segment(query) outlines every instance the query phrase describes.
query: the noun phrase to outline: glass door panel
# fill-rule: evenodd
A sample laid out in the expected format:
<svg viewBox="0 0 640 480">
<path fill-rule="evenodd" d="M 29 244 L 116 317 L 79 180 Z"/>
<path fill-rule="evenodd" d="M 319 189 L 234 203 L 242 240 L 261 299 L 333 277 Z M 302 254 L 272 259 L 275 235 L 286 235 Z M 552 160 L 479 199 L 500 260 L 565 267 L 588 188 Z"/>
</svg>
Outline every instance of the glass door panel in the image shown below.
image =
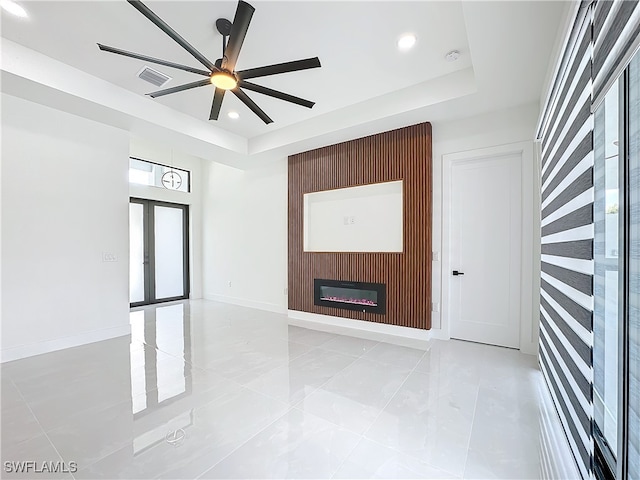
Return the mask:
<svg viewBox="0 0 640 480">
<path fill-rule="evenodd" d="M 130 306 L 137 306 L 173 300 L 186 299 L 189 295 L 188 252 L 188 206 L 141 199 L 131 199 L 130 204 Z"/>
<path fill-rule="evenodd" d="M 619 287 L 623 258 L 619 253 L 621 249 L 619 234 L 621 226 L 620 206 L 619 133 L 619 84 L 615 84 L 608 93 L 603 103 L 596 112 L 595 117 L 594 143 L 595 149 L 595 201 L 594 205 L 595 233 L 595 298 L 594 321 L 594 412 L 595 422 L 606 442 L 611 454 L 615 457 L 617 449 L 618 369 L 618 359 Z"/>
<path fill-rule="evenodd" d="M 173 207 L 154 205 L 154 227 L 155 249 L 154 255 L 155 263 L 155 295 L 156 299 L 179 297 L 184 296 L 184 226 L 183 209 L 179 207 Z"/>
<path fill-rule="evenodd" d="M 144 230 L 144 206 L 139 203 L 130 203 L 129 208 L 129 218 L 130 224 L 129 228 L 130 244 L 129 269 L 130 271 L 130 303 L 144 302 L 145 298 L 145 264 L 144 257 L 145 253 Z"/>
<path fill-rule="evenodd" d="M 627 144 L 629 168 L 629 250 L 628 267 L 629 271 L 628 320 L 626 326 L 625 345 L 627 350 L 626 359 L 627 368 L 623 375 L 628 379 L 627 385 L 626 400 L 628 407 L 626 414 L 627 428 L 625 432 L 627 438 L 626 455 L 628 459 L 627 470 L 627 479 L 640 479 L 640 54 L 636 54 L 629 67 L 628 82 L 628 134 Z"/>
<path fill-rule="evenodd" d="M 594 331 L 593 365 L 594 369 L 593 401 L 594 405 L 594 472 L 596 478 L 628 480 L 640 478 L 640 53 L 636 55 L 595 112 L 594 147 L 594 174 L 595 196 L 594 209 L 595 231 L 594 256 L 595 260 Z"/>
</svg>

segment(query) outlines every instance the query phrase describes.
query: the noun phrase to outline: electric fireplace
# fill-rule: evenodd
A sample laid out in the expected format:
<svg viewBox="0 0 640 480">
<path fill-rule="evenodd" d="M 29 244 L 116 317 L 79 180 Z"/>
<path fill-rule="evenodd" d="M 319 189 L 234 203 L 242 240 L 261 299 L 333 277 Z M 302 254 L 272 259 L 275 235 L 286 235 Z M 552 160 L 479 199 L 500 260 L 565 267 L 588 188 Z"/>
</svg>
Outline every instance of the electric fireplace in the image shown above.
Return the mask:
<svg viewBox="0 0 640 480">
<path fill-rule="evenodd" d="M 320 306 L 324 306 L 365 312 L 369 313 L 386 314 L 386 284 L 376 283 L 355 282 L 320 279 L 314 279 L 314 304 Z"/>
</svg>

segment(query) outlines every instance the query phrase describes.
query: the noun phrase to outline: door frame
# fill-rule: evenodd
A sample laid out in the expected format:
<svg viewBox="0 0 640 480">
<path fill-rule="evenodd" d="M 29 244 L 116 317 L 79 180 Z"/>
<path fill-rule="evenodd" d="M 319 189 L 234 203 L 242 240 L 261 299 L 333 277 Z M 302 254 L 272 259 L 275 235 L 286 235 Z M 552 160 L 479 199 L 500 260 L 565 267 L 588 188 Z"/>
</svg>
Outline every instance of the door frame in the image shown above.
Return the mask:
<svg viewBox="0 0 640 480">
<path fill-rule="evenodd" d="M 472 162 L 498 156 L 519 155 L 521 163 L 521 235 L 520 328 L 519 351 L 529 354 L 537 354 L 538 344 L 538 335 L 540 268 L 540 241 L 538 233 L 540 229 L 540 201 L 538 148 L 534 148 L 534 141 L 521 142 L 442 155 L 442 189 L 443 193 L 442 204 L 442 248 L 441 291 L 442 295 L 441 310 L 441 329 L 445 338 L 450 338 L 451 324 L 450 312 L 451 292 L 450 284 L 452 277 L 450 273 L 453 266 L 451 256 L 452 196 L 452 168 L 455 164 Z"/>
<path fill-rule="evenodd" d="M 145 294 L 145 301 L 130 303 L 130 308 L 141 306 L 168 302 L 178 300 L 184 300 L 190 298 L 189 241 L 189 205 L 175 203 L 144 198 L 130 197 L 129 203 L 133 203 L 142 204 L 144 209 L 143 218 L 145 220 L 143 226 L 143 237 L 144 249 L 149 256 L 144 268 Z M 155 298 L 155 243 L 152 239 L 152 234 L 155 230 L 155 220 L 153 206 L 161 206 L 181 209 L 183 213 L 183 287 L 184 295 L 180 296 L 158 299 Z"/>
</svg>

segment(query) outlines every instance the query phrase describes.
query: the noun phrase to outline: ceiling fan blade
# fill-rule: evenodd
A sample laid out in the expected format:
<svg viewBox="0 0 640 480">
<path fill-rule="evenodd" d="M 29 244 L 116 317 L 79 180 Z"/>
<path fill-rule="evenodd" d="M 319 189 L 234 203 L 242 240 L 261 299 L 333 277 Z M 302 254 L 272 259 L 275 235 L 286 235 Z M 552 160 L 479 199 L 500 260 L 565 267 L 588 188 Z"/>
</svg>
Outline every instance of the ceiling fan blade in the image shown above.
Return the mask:
<svg viewBox="0 0 640 480">
<path fill-rule="evenodd" d="M 226 91 L 216 87 L 215 91 L 210 114 L 209 120 L 218 120 L 219 115 L 222 104 L 223 99 Z"/>
<path fill-rule="evenodd" d="M 231 90 L 239 99 L 267 124 L 271 123 L 274 121 L 259 107 L 239 88 L 234 88 L 236 89 Z"/>
<path fill-rule="evenodd" d="M 217 71 L 217 67 L 182 37 L 151 10 L 139 0 L 127 0 L 130 4 L 157 26 L 201 63 L 211 71 Z"/>
<path fill-rule="evenodd" d="M 244 1 L 240 0 L 237 7 L 231 29 L 228 42 L 224 54 L 223 67 L 228 70 L 234 71 L 238 56 L 242 46 L 252 17 L 255 10 L 255 8 Z"/>
<path fill-rule="evenodd" d="M 211 85 L 210 80 L 208 79 L 206 80 L 201 80 L 194 82 L 173 87 L 154 92 L 146 94 L 153 98 L 154 98 L 178 92 L 186 90 L 203 86 Z"/>
<path fill-rule="evenodd" d="M 236 72 L 240 79 L 244 79 L 260 77 L 308 69 L 320 67 L 321 65 L 318 57 L 311 58 L 283 63 L 249 69 Z"/>
<path fill-rule="evenodd" d="M 104 45 L 97 43 L 100 50 L 140 60 L 182 70 L 189 72 L 206 76 L 210 76 L 211 72 L 206 71 L 164 60 L 132 52 L 127 51 Z"/>
<path fill-rule="evenodd" d="M 312 108 L 316 103 L 291 95 L 256 84 L 242 80 L 239 82 L 239 86 L 243 88 L 286 101 L 309 108 Z"/>
</svg>

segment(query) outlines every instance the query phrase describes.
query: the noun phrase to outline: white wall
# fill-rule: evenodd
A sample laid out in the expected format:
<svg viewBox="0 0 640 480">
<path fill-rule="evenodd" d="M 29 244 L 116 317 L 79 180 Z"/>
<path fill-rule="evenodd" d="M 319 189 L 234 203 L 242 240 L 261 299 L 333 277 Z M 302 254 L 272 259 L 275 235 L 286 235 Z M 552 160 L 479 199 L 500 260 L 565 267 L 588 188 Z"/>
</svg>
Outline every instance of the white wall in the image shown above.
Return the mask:
<svg viewBox="0 0 640 480">
<path fill-rule="evenodd" d="M 285 312 L 287 304 L 285 290 L 287 284 L 287 160 L 283 159 L 269 164 L 266 168 L 244 171 L 213 162 L 206 164 L 205 171 L 203 236 L 204 264 L 203 277 L 205 298 L 224 301 L 274 311 Z"/>
<path fill-rule="evenodd" d="M 304 194 L 304 251 L 315 252 L 403 252 L 403 181 L 395 181 Z"/>
<path fill-rule="evenodd" d="M 2 237 L 2 324 L 1 357 L 5 361 L 122 335 L 129 334 L 128 269 L 128 166 L 129 138 L 127 132 L 3 94 L 2 99 L 1 211 Z M 103 262 L 103 253 L 115 254 L 117 262 Z"/>
<path fill-rule="evenodd" d="M 440 252 L 441 260 L 449 254 L 442 241 L 443 235 L 443 198 L 447 198 L 448 192 L 443 191 L 443 180 L 442 176 L 443 156 L 456 153 L 522 142 L 528 142 L 532 145 L 539 109 L 537 103 L 520 107 L 486 114 L 457 121 L 433 124 L 434 191 L 433 196 L 433 252 Z M 531 158 L 523 167 L 523 184 L 531 194 L 522 200 L 523 217 L 522 274 L 523 295 L 521 299 L 523 315 L 533 316 L 538 307 L 534 305 L 538 297 L 534 280 L 539 274 L 539 246 L 534 242 L 533 233 L 539 226 L 538 201 L 536 195 L 539 190 L 536 185 L 538 176 L 535 158 Z M 450 272 L 442 272 L 442 261 L 433 262 L 433 301 L 442 303 L 442 282 L 449 280 Z M 433 312 L 433 328 L 447 327 L 446 319 L 440 319 L 440 313 Z M 524 345 L 527 352 L 535 348 L 532 343 Z M 531 324 L 530 318 L 525 322 Z M 537 331 L 532 333 L 537 336 Z"/>
<path fill-rule="evenodd" d="M 130 155 L 136 158 L 179 168 L 190 171 L 191 175 L 191 193 L 171 190 L 160 187 L 130 184 L 129 193 L 132 197 L 189 205 L 189 262 L 191 299 L 203 298 L 202 283 L 202 225 L 203 165 L 204 161 L 199 158 L 174 149 L 169 145 L 141 138 L 132 137 L 130 145 Z"/>
<path fill-rule="evenodd" d="M 273 310 L 286 308 L 286 298 L 283 294 L 287 276 L 287 159 L 283 159 L 260 170 L 243 171 L 213 163 L 208 168 L 205 190 L 204 229 L 205 269 L 204 273 L 205 297 Z M 442 155 L 520 142 L 532 142 L 539 109 L 537 103 L 521 107 L 494 112 L 453 122 L 433 122 L 433 251 L 440 252 L 442 258 L 449 253 L 442 247 Z M 524 261 L 528 266 L 523 269 L 523 280 L 531 286 L 526 288 L 531 292 L 523 302 L 531 312 L 535 311 L 535 285 L 531 285 L 532 279 L 538 276 L 534 269 L 539 268 L 536 246 L 529 237 L 523 251 Z M 531 233 L 538 227 L 536 198 L 523 199 L 523 221 Z M 433 302 L 441 302 L 443 273 L 440 262 L 433 262 Z M 524 180 L 536 192 L 537 169 L 532 160 L 523 173 Z M 440 313 L 433 313 L 433 327 L 438 330 L 441 325 Z"/>
</svg>

